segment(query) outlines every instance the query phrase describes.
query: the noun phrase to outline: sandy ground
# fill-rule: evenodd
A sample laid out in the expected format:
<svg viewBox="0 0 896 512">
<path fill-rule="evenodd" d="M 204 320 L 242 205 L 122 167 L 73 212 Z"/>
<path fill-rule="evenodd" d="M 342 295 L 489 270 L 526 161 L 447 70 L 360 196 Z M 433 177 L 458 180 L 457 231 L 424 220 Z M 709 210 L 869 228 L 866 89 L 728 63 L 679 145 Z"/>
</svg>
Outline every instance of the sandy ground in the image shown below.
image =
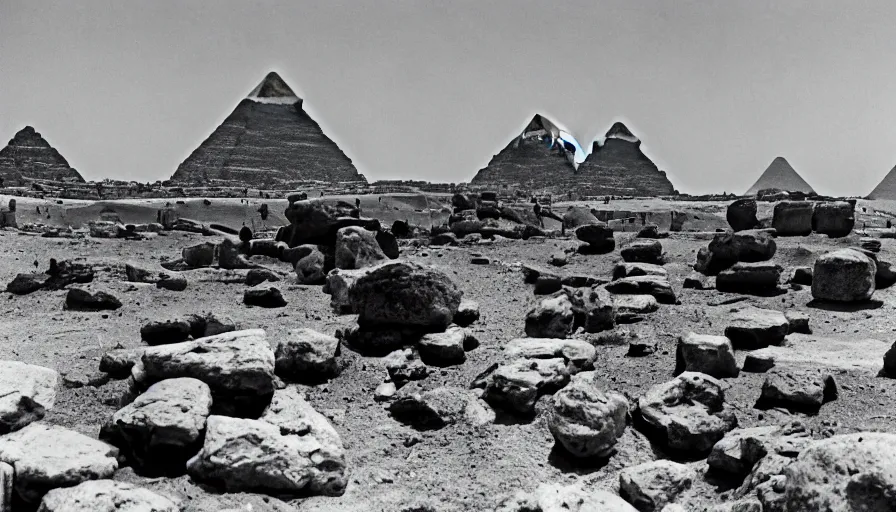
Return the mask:
<svg viewBox="0 0 896 512">
<path fill-rule="evenodd" d="M 620 442 L 618 451 L 605 466 L 591 467 L 575 464 L 556 450 L 543 413 L 548 399 L 539 400 L 537 417 L 530 421 L 504 421 L 480 427 L 459 424 L 423 433 L 398 423 L 373 398 L 373 391 L 386 375 L 382 361 L 343 349 L 341 375 L 327 384 L 306 389 L 312 405 L 329 417 L 345 443 L 350 480 L 342 497 L 314 497 L 286 502 L 255 494 L 221 494 L 195 484 L 186 476 L 174 479 L 146 479 L 125 468 L 115 476 L 182 499 L 187 511 L 246 510 L 357 511 L 491 511 L 502 497 L 544 482 L 577 483 L 615 489 L 620 469 L 656 457 L 647 440 L 630 427 Z M 174 233 L 145 241 L 48 239 L 0 230 L 0 282 L 9 282 L 17 273 L 46 268 L 49 258 L 87 260 L 100 271 L 87 289 L 112 291 L 125 305 L 109 314 L 63 311 L 64 292 L 39 291 L 25 297 L 6 294 L 0 318 L 0 357 L 51 367 L 63 373 L 94 373 L 104 350 L 141 345 L 139 330 L 146 321 L 172 318 L 185 313 L 210 311 L 234 319 L 241 328 L 265 328 L 272 345 L 292 328 L 308 327 L 330 334 L 354 322 L 354 317 L 334 315 L 320 287 L 295 285 L 287 266 L 272 260 L 258 260 L 284 273 L 284 280 L 277 283 L 289 305 L 279 309 L 250 308 L 241 303 L 244 285 L 200 282 L 193 276 L 186 291 L 176 292 L 125 282 L 124 262 L 154 267 L 162 257 L 177 257 L 182 247 L 205 240 L 200 234 Z M 807 313 L 816 339 L 835 338 L 843 342 L 873 338 L 891 345 L 896 329 L 896 290 L 878 290 L 874 298 L 883 302 L 879 308 L 836 311 L 810 306 L 810 290 L 793 290 L 776 297 L 751 297 L 735 304 L 721 304 L 738 296 L 712 291 L 681 290 L 681 284 L 698 249 L 708 242 L 682 232 L 662 241 L 671 261 L 666 266 L 682 304 L 664 306 L 645 321 L 619 329 L 656 341 L 660 349 L 645 358 L 626 357 L 626 345 L 599 345 L 596 367 L 601 385 L 635 400 L 651 386 L 672 378 L 677 337 L 688 332 L 722 334 L 732 308 L 748 304 Z M 536 263 L 545 266 L 551 253 L 573 247 L 574 240 L 505 241 L 462 248 L 403 248 L 402 257 L 439 267 L 453 277 L 467 298 L 480 302 L 482 318 L 470 328 L 481 343 L 463 365 L 436 370 L 425 381 L 426 388 L 447 385 L 465 387 L 491 363 L 504 360 L 501 351 L 507 340 L 524 335 L 524 315 L 538 300 L 514 263 Z M 760 374 L 743 373 L 736 379 L 726 379 L 728 401 L 734 406 L 741 426 L 779 424 L 798 417 L 816 432 L 896 431 L 896 381 L 876 376 L 871 370 L 835 371 L 841 396 L 812 416 L 754 409 L 764 377 Z M 96 437 L 102 424 L 115 412 L 125 381 L 115 381 L 98 388 L 60 389 L 57 403 L 45 420 Z M 858 234 L 832 241 L 822 236 L 779 238 L 776 262 L 788 268 L 811 264 L 817 255 L 833 248 L 858 244 Z M 563 274 L 588 274 L 607 278 L 632 234 L 617 234 L 617 250 L 608 255 L 571 255 Z M 687 510 L 700 510 L 719 501 L 727 485 L 698 479 L 684 500 Z M 885 239 L 880 258 L 896 262 L 896 240 Z M 491 258 L 490 265 L 470 265 L 473 251 Z M 691 463 L 701 475 L 706 469 L 705 460 Z M 20 212 L 38 206 L 20 199 Z M 153 212 L 157 203 L 139 206 Z M 598 335 L 582 335 L 597 344 Z M 70 209 L 98 207 L 72 204 Z"/>
</svg>

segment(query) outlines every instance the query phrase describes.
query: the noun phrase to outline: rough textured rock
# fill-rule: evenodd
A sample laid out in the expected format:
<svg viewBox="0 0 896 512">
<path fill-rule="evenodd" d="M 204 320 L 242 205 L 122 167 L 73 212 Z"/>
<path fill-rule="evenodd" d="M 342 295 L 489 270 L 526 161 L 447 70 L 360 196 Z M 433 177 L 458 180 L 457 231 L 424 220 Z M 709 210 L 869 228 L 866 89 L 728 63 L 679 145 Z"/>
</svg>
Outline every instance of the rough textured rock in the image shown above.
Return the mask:
<svg viewBox="0 0 896 512">
<path fill-rule="evenodd" d="M 191 268 L 205 267 L 210 266 L 214 263 L 215 255 L 215 244 L 208 242 L 198 244 L 183 248 L 181 253 L 184 263 Z"/>
<path fill-rule="evenodd" d="M 768 454 L 778 454 L 794 458 L 812 440 L 805 426 L 796 420 L 781 426 L 764 426 L 732 430 L 714 445 L 707 459 L 708 466 L 714 470 L 734 475 L 745 475 L 750 473 L 756 463 Z"/>
<path fill-rule="evenodd" d="M 177 169 L 171 179 L 172 184 L 189 186 L 216 185 L 270 189 L 295 190 L 305 181 L 315 180 L 327 183 L 352 182 L 366 183 L 364 176 L 358 173 L 351 161 L 302 108 L 303 102 L 276 73 L 271 72 L 236 108 L 224 121 Z"/>
<path fill-rule="evenodd" d="M 324 270 L 325 268 L 325 256 L 316 246 L 310 245 L 302 245 L 301 247 L 305 247 L 309 248 L 308 253 L 296 261 L 294 269 L 297 277 L 297 283 L 300 284 L 314 285 L 321 284 L 325 281 L 326 277 Z"/>
<path fill-rule="evenodd" d="M 192 330 L 191 324 L 187 318 L 178 318 L 178 319 L 159 321 L 151 321 L 141 327 L 140 331 L 141 339 L 148 344 L 152 345 L 156 345 L 172 343 L 178 343 L 187 340 L 191 334 Z"/>
<path fill-rule="evenodd" d="M 82 289 L 76 288 L 71 288 L 66 295 L 66 299 L 65 303 L 66 309 L 77 311 L 91 311 L 114 310 L 119 308 L 123 305 L 115 296 L 103 291 L 99 291 L 92 293 Z"/>
<path fill-rule="evenodd" d="M 225 333 L 196 340 L 147 348 L 143 353 L 138 374 L 142 378 L 137 384 L 144 388 L 161 380 L 182 377 L 191 377 L 203 381 L 211 388 L 214 411 L 251 414 L 265 408 L 274 390 L 275 356 L 269 345 L 264 330 L 252 329 Z"/>
<path fill-rule="evenodd" d="M 815 299 L 823 301 L 842 302 L 853 302 L 867 300 L 871 298 L 875 290 L 875 284 L 876 264 L 871 258 L 856 250 L 850 249 L 841 249 L 824 254 L 816 259 L 814 267 L 812 285 L 812 294 Z"/>
<path fill-rule="evenodd" d="M 679 339 L 676 355 L 676 372 L 700 372 L 716 378 L 738 377 L 739 371 L 731 343 L 725 336 L 704 335 L 689 333 Z"/>
<path fill-rule="evenodd" d="M 554 395 L 552 406 L 548 420 L 549 429 L 556 440 L 568 452 L 576 457 L 607 457 L 613 452 L 617 439 L 621 437 L 626 427 L 628 416 L 628 402 L 622 395 L 612 392 L 603 393 L 594 382 L 594 372 L 584 372 L 573 376 L 570 383 Z"/>
<path fill-rule="evenodd" d="M 786 479 L 785 502 L 786 510 L 809 510 L 821 512 L 852 511 L 881 511 L 891 510 L 896 499 L 896 467 L 892 464 L 896 454 L 896 435 L 885 433 L 861 432 L 836 436 L 811 443 L 784 471 Z"/>
<path fill-rule="evenodd" d="M 283 297 L 279 289 L 275 287 L 269 287 L 267 288 L 260 288 L 248 289 L 244 291 L 244 298 L 243 302 L 247 305 L 268 308 L 274 308 L 283 307 L 287 305 L 286 301 Z"/>
<path fill-rule="evenodd" d="M 130 375 L 132 367 L 139 362 L 145 350 L 141 347 L 134 349 L 113 349 L 103 354 L 100 361 L 99 370 L 107 373 L 114 378 L 120 379 L 128 377 Z"/>
<path fill-rule="evenodd" d="M 812 233 L 813 227 L 813 218 L 815 207 L 815 203 L 807 201 L 783 201 L 776 204 L 774 209 L 772 225 L 778 236 L 806 236 Z"/>
<path fill-rule="evenodd" d="M 274 272 L 268 269 L 256 268 L 258 269 L 251 269 L 247 272 L 245 282 L 246 285 L 251 287 L 266 282 L 275 282 L 280 281 L 280 277 Z"/>
<path fill-rule="evenodd" d="M 461 364 L 466 360 L 465 351 L 479 345 L 474 337 L 464 329 L 457 326 L 451 326 L 444 332 L 427 334 L 421 337 L 417 344 L 417 348 L 424 363 L 430 365 L 443 367 Z"/>
<path fill-rule="evenodd" d="M 353 310 L 359 314 L 358 323 L 362 326 L 388 326 L 392 325 L 409 326 L 433 329 L 443 329 L 450 325 L 461 301 L 461 292 L 448 276 L 440 271 L 411 262 L 395 261 L 371 268 L 348 288 L 348 295 Z"/>
<path fill-rule="evenodd" d="M 663 264 L 663 248 L 662 243 L 658 240 L 635 240 L 629 246 L 622 249 L 620 253 L 624 261 L 629 262 L 635 262 L 655 264 Z"/>
<path fill-rule="evenodd" d="M 393 351 L 383 358 L 383 362 L 386 366 L 386 370 L 391 380 L 399 387 L 412 380 L 420 380 L 426 378 L 429 373 L 429 369 L 419 358 L 417 353 L 413 350 L 408 348 Z"/>
<path fill-rule="evenodd" d="M 534 308 L 527 313 L 525 321 L 525 331 L 528 336 L 535 338 L 565 338 L 571 333 L 574 327 L 575 316 L 573 310 L 573 305 L 567 295 L 561 293 L 549 298 L 544 299 Z"/>
<path fill-rule="evenodd" d="M 812 332 L 809 323 L 810 319 L 808 315 L 804 313 L 793 311 L 787 311 L 784 313 L 788 323 L 788 333 L 812 334 Z"/>
<path fill-rule="evenodd" d="M 613 298 L 613 302 L 616 312 L 615 318 L 617 323 L 632 323 L 643 319 L 644 315 L 657 311 L 659 307 L 657 300 L 651 295 L 618 295 Z"/>
<path fill-rule="evenodd" d="M 629 277 L 646 276 L 651 275 L 665 277 L 669 276 L 667 270 L 660 265 L 648 263 L 620 263 L 615 266 L 612 275 L 613 280 Z"/>
<path fill-rule="evenodd" d="M 636 512 L 637 510 L 620 497 L 608 491 L 591 489 L 586 490 L 576 486 L 563 486 L 559 484 L 541 484 L 532 492 L 521 491 L 501 502 L 494 512 Z"/>
<path fill-rule="evenodd" d="M 212 397 L 208 384 L 193 378 L 174 378 L 160 381 L 150 387 L 132 402 L 115 413 L 109 422 L 103 426 L 100 437 L 119 448 L 135 466 L 149 473 L 164 474 L 183 474 L 187 459 L 198 450 L 212 404 Z"/>
<path fill-rule="evenodd" d="M 565 361 L 559 357 L 550 359 L 520 359 L 509 364 L 499 366 L 487 377 L 486 388 L 483 398 L 494 406 L 504 408 L 521 414 L 531 414 L 538 398 L 543 394 L 554 391 L 567 383 L 569 379 L 569 373 Z"/>
<path fill-rule="evenodd" d="M 166 276 L 156 280 L 156 287 L 160 289 L 164 289 L 172 291 L 183 291 L 188 287 L 188 282 L 186 278 L 182 276 Z"/>
<path fill-rule="evenodd" d="M 701 249 L 693 269 L 707 275 L 715 275 L 739 262 L 755 262 L 768 261 L 776 254 L 777 245 L 767 232 L 756 230 L 748 230 L 735 233 L 721 233 L 716 235 L 705 250 Z"/>
<path fill-rule="evenodd" d="M 756 216 L 757 212 L 757 204 L 755 199 L 740 199 L 731 203 L 728 207 L 726 214 L 726 218 L 729 224 L 734 231 L 740 231 L 753 229 L 759 226 L 759 222 Z"/>
<path fill-rule="evenodd" d="M 749 306 L 735 310 L 728 318 L 728 324 L 725 328 L 725 336 L 731 340 L 733 346 L 738 349 L 745 348 L 749 349 L 762 348 L 771 345 L 781 345 L 789 331 L 789 323 L 786 317 L 781 312 Z"/>
<path fill-rule="evenodd" d="M 46 494 L 41 502 L 38 512 L 178 512 L 182 509 L 177 503 L 168 498 L 143 488 L 128 483 L 104 479 L 84 482 L 73 487 L 51 490 Z"/>
<path fill-rule="evenodd" d="M 566 363 L 568 371 L 572 374 L 593 368 L 593 363 L 596 353 L 594 346 L 584 340 L 541 338 L 515 338 L 507 343 L 504 348 L 506 355 L 511 358 L 542 359 L 563 358 Z"/>
<path fill-rule="evenodd" d="M 0 435 L 20 429 L 31 423 L 42 419 L 47 411 L 52 408 L 55 402 L 59 377 L 57 372 L 49 368 L 13 361 L 0 361 Z"/>
<path fill-rule="evenodd" d="M 815 205 L 812 222 L 812 228 L 816 233 L 825 234 L 832 238 L 838 238 L 848 236 L 852 231 L 855 223 L 854 206 L 848 202 L 844 201 L 837 201 L 833 202 L 820 202 Z"/>
<path fill-rule="evenodd" d="M 466 327 L 478 321 L 480 317 L 480 307 L 478 302 L 464 299 L 461 302 L 456 313 L 455 314 L 453 319 L 454 323 L 462 327 Z"/>
<path fill-rule="evenodd" d="M 675 304 L 677 301 L 676 295 L 667 278 L 653 275 L 654 276 L 644 276 L 628 277 L 613 281 L 605 286 L 606 290 L 614 294 L 652 295 L 660 304 Z"/>
<path fill-rule="evenodd" d="M 764 407 L 773 407 L 778 406 L 797 411 L 817 411 L 824 403 L 836 399 L 838 395 L 837 384 L 829 371 L 813 368 L 776 366 L 767 373 L 763 384 L 759 403 Z"/>
<path fill-rule="evenodd" d="M 68 162 L 31 126 L 26 126 L 16 134 L 0 152 L 0 175 L 6 186 L 29 186 L 31 179 L 39 179 L 55 181 L 69 180 L 83 184 L 84 180 L 76 170 L 69 166 Z"/>
<path fill-rule="evenodd" d="M 472 424 L 480 424 L 489 423 L 494 420 L 494 414 L 469 390 L 451 387 L 441 387 L 430 390 L 425 390 L 417 382 L 403 387 L 399 390 L 389 408 L 390 414 L 399 421 L 423 430 L 438 429 L 448 425 L 463 421 Z"/>
<path fill-rule="evenodd" d="M 12 465 L 15 471 L 14 489 L 20 498 L 26 502 L 37 504 L 47 491 L 61 487 L 70 487 L 86 481 L 111 477 L 118 468 L 117 456 L 119 452 L 115 447 L 66 428 L 38 423 L 34 423 L 22 429 L 0 437 L 0 461 Z"/>
<path fill-rule="evenodd" d="M 371 231 L 378 231 L 382 228 L 379 220 L 359 217 L 354 207 L 341 203 L 333 205 L 316 200 L 303 200 L 290 203 L 284 214 L 290 223 L 278 236 L 277 240 L 285 242 L 291 247 L 306 244 L 319 244 L 329 246 L 334 246 L 338 230 L 350 226 L 358 226 Z"/>
<path fill-rule="evenodd" d="M 279 392 L 261 420 L 242 419 L 211 415 L 207 422 L 207 431 L 203 447 L 187 464 L 188 473 L 194 478 L 212 483 L 229 492 L 252 491 L 283 495 L 311 494 L 342 495 L 346 485 L 344 451 L 339 436 L 326 419 L 316 411 L 291 387 Z"/>
<path fill-rule="evenodd" d="M 808 286 L 812 286 L 813 276 L 813 267 L 798 267 L 794 269 L 790 282 L 794 284 L 798 284 Z"/>
<path fill-rule="evenodd" d="M 671 381 L 655 386 L 638 400 L 639 414 L 648 431 L 662 444 L 675 451 L 695 453 L 699 454 L 706 453 L 729 431 L 737 427 L 737 419 L 732 410 L 726 406 L 722 384 L 711 376 L 694 372 L 684 372 Z"/>
<path fill-rule="evenodd" d="M 26 295 L 34 292 L 44 287 L 44 281 L 47 277 L 43 274 L 27 273 L 22 273 L 17 275 L 14 279 L 7 284 L 6 291 L 16 295 Z"/>
<path fill-rule="evenodd" d="M 564 214 L 562 223 L 565 229 L 574 229 L 587 224 L 600 224 L 599 220 L 594 216 L 589 208 L 570 206 Z"/>
<path fill-rule="evenodd" d="M 675 501 L 682 494 L 690 488 L 696 475 L 692 469 L 685 465 L 667 460 L 657 460 L 624 469 L 620 474 L 620 495 L 641 512 L 651 512 L 663 510 L 665 506 Z"/>
<path fill-rule="evenodd" d="M 336 337 L 323 334 L 308 328 L 301 328 L 290 331 L 286 338 L 279 341 L 275 352 L 275 367 L 277 375 L 297 382 L 308 383 L 316 383 L 334 376 L 338 373 L 337 357 L 340 352 L 339 341 Z"/>
<path fill-rule="evenodd" d="M 363 228 L 355 226 L 351 226 L 339 229 L 336 236 L 335 253 L 335 264 L 338 269 L 358 269 L 375 265 L 388 258 L 378 244 L 375 234 Z"/>
<path fill-rule="evenodd" d="M 772 293 L 777 290 L 783 268 L 779 265 L 768 262 L 757 262 L 753 263 L 737 263 L 729 269 L 720 272 L 716 278 L 716 289 L 723 292 L 753 294 L 761 294 Z"/>
<path fill-rule="evenodd" d="M 590 246 L 590 249 L 595 252 L 603 253 L 612 251 L 615 247 L 615 241 L 613 231 L 604 223 L 598 223 L 594 224 L 587 224 L 576 228 L 575 233 L 576 237 Z"/>
</svg>

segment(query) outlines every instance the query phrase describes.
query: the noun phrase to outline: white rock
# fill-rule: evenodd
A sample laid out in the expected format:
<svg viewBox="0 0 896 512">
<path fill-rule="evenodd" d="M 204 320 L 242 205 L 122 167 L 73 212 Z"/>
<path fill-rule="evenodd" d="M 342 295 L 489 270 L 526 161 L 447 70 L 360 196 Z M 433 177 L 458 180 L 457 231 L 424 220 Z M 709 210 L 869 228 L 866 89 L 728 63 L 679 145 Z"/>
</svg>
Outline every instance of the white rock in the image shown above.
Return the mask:
<svg viewBox="0 0 896 512">
<path fill-rule="evenodd" d="M 51 490 L 43 498 L 38 512 L 177 512 L 181 510 L 180 506 L 170 499 L 143 488 L 128 483 L 109 480 L 96 480 L 82 483 L 76 486 Z"/>
<path fill-rule="evenodd" d="M 54 404 L 59 377 L 57 372 L 48 368 L 14 361 L 0 361 L 0 435 L 19 429 L 35 421 L 42 419 L 46 411 L 52 408 Z"/>
</svg>

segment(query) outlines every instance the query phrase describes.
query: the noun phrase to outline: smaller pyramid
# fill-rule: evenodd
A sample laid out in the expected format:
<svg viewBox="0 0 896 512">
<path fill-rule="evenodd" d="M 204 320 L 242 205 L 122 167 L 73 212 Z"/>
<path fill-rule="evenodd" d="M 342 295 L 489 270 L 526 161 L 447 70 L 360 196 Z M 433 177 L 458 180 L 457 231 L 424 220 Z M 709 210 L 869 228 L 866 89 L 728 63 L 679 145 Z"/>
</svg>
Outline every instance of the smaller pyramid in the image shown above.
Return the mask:
<svg viewBox="0 0 896 512">
<path fill-rule="evenodd" d="M 84 182 L 83 177 L 69 165 L 65 158 L 54 148 L 32 126 L 26 126 L 11 139 L 6 147 L 0 150 L 0 175 L 3 179 L 6 186 L 27 186 L 31 180 L 38 179 L 42 180 L 59 181 Z"/>
<path fill-rule="evenodd" d="M 887 199 L 892 200 L 896 199 L 896 167 L 893 167 L 882 180 L 871 192 L 868 196 L 868 199 Z"/>
<path fill-rule="evenodd" d="M 814 189 L 800 176 L 784 157 L 778 156 L 773 161 L 754 184 L 744 195 L 756 195 L 760 190 L 769 189 L 776 189 L 789 192 L 801 192 L 809 194 L 815 193 Z"/>
</svg>

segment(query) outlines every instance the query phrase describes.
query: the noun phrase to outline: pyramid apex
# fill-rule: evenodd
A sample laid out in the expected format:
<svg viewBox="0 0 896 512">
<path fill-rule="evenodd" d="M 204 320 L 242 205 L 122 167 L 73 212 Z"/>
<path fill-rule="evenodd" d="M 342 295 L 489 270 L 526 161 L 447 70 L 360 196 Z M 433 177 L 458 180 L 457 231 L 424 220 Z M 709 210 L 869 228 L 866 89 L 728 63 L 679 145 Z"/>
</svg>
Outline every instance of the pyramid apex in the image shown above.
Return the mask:
<svg viewBox="0 0 896 512">
<path fill-rule="evenodd" d="M 289 104 L 299 101 L 298 97 L 285 81 L 280 77 L 278 73 L 271 71 L 265 77 L 249 94 L 246 98 L 257 102 Z"/>
<path fill-rule="evenodd" d="M 639 140 L 628 128 L 624 123 L 617 121 L 611 127 L 606 134 L 605 139 L 613 138 L 625 140 L 629 142 L 639 142 Z"/>
</svg>

